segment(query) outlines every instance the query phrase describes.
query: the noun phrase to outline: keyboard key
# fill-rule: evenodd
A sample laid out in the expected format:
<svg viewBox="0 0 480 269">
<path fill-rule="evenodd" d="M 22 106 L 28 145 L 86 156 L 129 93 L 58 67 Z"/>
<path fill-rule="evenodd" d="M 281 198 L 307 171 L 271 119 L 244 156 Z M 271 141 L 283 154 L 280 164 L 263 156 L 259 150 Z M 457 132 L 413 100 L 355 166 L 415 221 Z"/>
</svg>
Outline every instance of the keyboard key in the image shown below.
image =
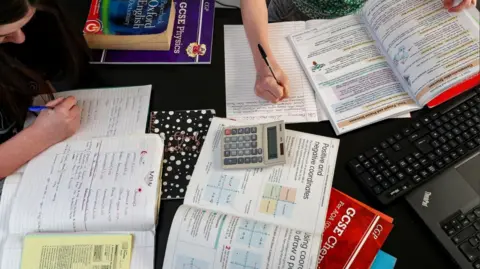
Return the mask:
<svg viewBox="0 0 480 269">
<path fill-rule="evenodd" d="M 422 177 L 427 178 L 429 174 L 428 173 L 427 171 L 423 170 L 419 172 Z"/>
<path fill-rule="evenodd" d="M 457 127 L 462 131 L 466 131 L 468 129 L 467 125 L 463 124 L 461 124 Z"/>
<path fill-rule="evenodd" d="M 420 150 L 423 154 L 426 154 L 434 149 L 429 145 L 430 140 L 428 136 L 420 139 L 415 142 L 415 145 L 419 151 Z"/>
<path fill-rule="evenodd" d="M 450 229 L 446 231 L 448 236 L 452 236 L 455 232 L 455 230 L 454 229 Z"/>
<path fill-rule="evenodd" d="M 395 185 L 397 183 L 397 179 L 394 177 L 389 177 L 388 180 L 392 185 Z"/>
<path fill-rule="evenodd" d="M 462 144 L 465 140 L 462 138 L 464 137 L 458 136 L 454 139 L 459 143 Z"/>
<path fill-rule="evenodd" d="M 436 112 L 435 112 L 430 115 L 430 116 L 432 120 L 433 120 L 437 119 L 440 115 L 440 113 Z"/>
<path fill-rule="evenodd" d="M 243 149 L 244 145 L 244 143 L 237 143 L 237 148 L 239 149 Z"/>
<path fill-rule="evenodd" d="M 442 144 L 446 143 L 448 141 L 444 136 L 440 136 L 438 139 L 438 141 Z"/>
<path fill-rule="evenodd" d="M 470 223 L 471 222 L 467 219 L 463 219 L 465 220 L 461 221 L 461 224 L 464 226 L 462 227 L 467 227 Z"/>
<path fill-rule="evenodd" d="M 245 157 L 245 164 L 250 164 L 251 162 L 251 157 Z"/>
<path fill-rule="evenodd" d="M 473 226 L 477 231 L 480 231 L 480 221 L 478 221 L 474 223 Z"/>
<path fill-rule="evenodd" d="M 257 154 L 261 155 L 262 153 L 263 155 L 263 149 L 262 148 L 258 148 L 257 150 Z"/>
<path fill-rule="evenodd" d="M 437 149 L 434 151 L 437 156 L 442 156 L 443 155 L 443 151 L 441 149 Z"/>
<path fill-rule="evenodd" d="M 416 163 L 412 164 L 412 166 L 415 170 L 419 170 L 423 167 L 419 164 L 421 163 L 415 162 Z"/>
<path fill-rule="evenodd" d="M 419 183 L 422 179 L 419 175 L 414 175 L 412 178 L 412 179 L 415 183 Z"/>
<path fill-rule="evenodd" d="M 251 154 L 254 155 L 258 154 L 257 153 L 257 150 L 259 150 L 255 148 L 251 150 Z M 363 170 L 362 169 L 362 171 L 363 171 Z"/>
<path fill-rule="evenodd" d="M 473 213 L 478 217 L 480 218 L 480 208 L 475 208 L 477 209 L 474 209 Z"/>
<path fill-rule="evenodd" d="M 467 140 L 471 138 L 471 137 L 469 133 L 463 132 L 465 133 L 462 133 L 463 138 Z"/>
<path fill-rule="evenodd" d="M 427 116 L 428 117 L 423 117 L 421 120 L 422 123 L 426 124 L 430 123 L 431 119 Z"/>
<path fill-rule="evenodd" d="M 414 122 L 412 125 L 413 128 L 416 129 L 420 129 L 422 125 L 420 122 Z"/>
<path fill-rule="evenodd" d="M 370 174 L 366 173 L 364 173 L 360 175 L 361 180 L 369 187 L 371 188 L 372 187 L 376 185 L 377 183 Z"/>
<path fill-rule="evenodd" d="M 448 145 L 452 147 L 453 148 L 457 147 L 458 145 L 458 143 L 456 141 L 452 140 L 451 139 L 448 143 Z"/>
<path fill-rule="evenodd" d="M 471 246 L 475 247 L 480 243 L 478 239 L 475 237 L 473 237 L 469 239 L 469 242 Z"/>
<path fill-rule="evenodd" d="M 387 178 L 391 176 L 392 174 L 389 170 L 385 170 L 381 173 L 386 177 L 387 177 Z"/>
<path fill-rule="evenodd" d="M 474 264 L 473 262 L 473 268 L 476 269 L 480 269 L 480 260 L 478 262 L 477 260 Z"/>
<path fill-rule="evenodd" d="M 253 141 L 257 141 L 257 135 L 256 134 L 252 134 L 251 136 L 251 140 Z"/>
<path fill-rule="evenodd" d="M 389 159 L 385 159 L 384 161 L 385 165 L 390 166 L 392 165 L 392 163 Z"/>
<path fill-rule="evenodd" d="M 258 159 L 255 155 L 254 157 L 251 157 L 251 163 L 257 163 Z"/>
<path fill-rule="evenodd" d="M 231 135 L 232 131 L 231 129 L 225 129 L 225 135 Z"/>
<path fill-rule="evenodd" d="M 238 134 L 243 134 L 244 132 L 244 128 L 238 128 Z"/>
<path fill-rule="evenodd" d="M 231 149 L 237 149 L 238 147 L 237 143 L 233 143 L 232 145 L 231 143 Z"/>
<path fill-rule="evenodd" d="M 238 152 L 238 156 L 244 156 L 244 150 L 238 150 L 237 154 Z"/>
<path fill-rule="evenodd" d="M 384 189 L 388 189 L 390 187 L 390 183 L 387 181 L 385 180 L 380 183 L 381 185 Z"/>
<path fill-rule="evenodd" d="M 445 137 L 449 140 L 454 138 L 454 134 L 453 136 L 452 132 L 447 132 L 446 134 L 445 132 Z"/>
<path fill-rule="evenodd" d="M 451 152 L 450 155 L 454 161 L 456 159 L 460 156 L 456 153 L 456 152 Z"/>
<path fill-rule="evenodd" d="M 367 160 L 365 156 L 362 154 L 360 154 L 357 158 L 359 162 L 363 163 L 364 162 Z"/>
<path fill-rule="evenodd" d="M 402 134 L 406 136 L 407 136 L 412 133 L 412 129 L 407 127 L 408 128 L 404 128 L 402 131 Z"/>
<path fill-rule="evenodd" d="M 462 112 L 462 110 L 458 107 L 453 110 L 453 111 L 456 115 L 460 115 Z"/>
<path fill-rule="evenodd" d="M 442 127 L 440 127 L 437 129 L 437 133 L 438 131 L 441 135 L 445 133 L 447 131 Z"/>
<path fill-rule="evenodd" d="M 398 166 L 394 165 L 393 165 L 389 167 L 391 172 L 393 173 L 397 173 L 399 169 Z"/>
<path fill-rule="evenodd" d="M 454 126 L 452 124 L 448 123 L 444 124 L 443 126 L 446 130 L 450 130 L 454 128 Z"/>
<path fill-rule="evenodd" d="M 465 154 L 466 153 L 464 149 L 461 147 L 460 146 L 457 150 L 457 152 L 460 156 Z"/>
<path fill-rule="evenodd" d="M 444 160 L 439 160 L 435 162 L 435 165 L 439 168 L 441 168 L 446 164 L 442 161 Z"/>
<path fill-rule="evenodd" d="M 431 144 L 433 148 L 437 148 L 441 146 L 441 144 L 436 140 L 435 140 L 431 142 Z"/>
<path fill-rule="evenodd" d="M 466 242 L 459 246 L 459 248 L 465 256 L 470 262 L 472 262 L 477 259 L 480 255 L 480 251 L 477 249 L 471 246 L 469 242 Z"/>
<path fill-rule="evenodd" d="M 450 151 L 451 149 L 452 148 L 448 145 L 446 144 L 442 146 L 442 150 L 446 153 Z"/>
<path fill-rule="evenodd" d="M 437 157 L 434 153 L 430 153 L 426 156 L 432 161 L 434 161 Z"/>
<path fill-rule="evenodd" d="M 412 175 L 416 172 L 415 171 L 413 168 L 409 167 L 408 166 L 405 170 L 408 175 Z"/>
<path fill-rule="evenodd" d="M 250 141 L 251 140 L 251 136 L 250 135 L 246 135 L 245 137 L 244 135 L 244 141 Z"/>
<path fill-rule="evenodd" d="M 419 152 L 415 152 L 412 154 L 416 159 L 420 159 L 423 155 Z"/>
<path fill-rule="evenodd" d="M 478 130 L 475 128 L 473 127 L 469 129 L 469 131 L 472 136 L 476 136 L 478 134 Z"/>
<path fill-rule="evenodd" d="M 466 121 L 465 124 L 470 127 L 474 126 L 476 124 L 471 120 L 470 119 Z"/>
<path fill-rule="evenodd" d="M 443 123 L 440 119 L 438 119 L 434 121 L 434 124 L 438 127 L 444 124 Z"/>
<path fill-rule="evenodd" d="M 471 213 L 468 213 L 470 214 L 466 214 L 468 215 L 466 216 L 469 221 L 472 222 L 477 218 L 475 214 Z"/>
<path fill-rule="evenodd" d="M 428 164 L 428 160 L 429 159 L 424 158 L 420 159 L 420 163 L 422 166 L 426 166 Z"/>
<path fill-rule="evenodd" d="M 431 123 L 427 125 L 427 128 L 432 131 L 436 129 L 436 126 L 432 123 Z"/>
<path fill-rule="evenodd" d="M 384 149 L 388 148 L 390 146 L 386 141 L 382 141 L 384 142 L 381 142 L 380 146 Z"/>
<path fill-rule="evenodd" d="M 224 147 L 226 150 L 230 149 L 231 148 L 231 144 L 225 144 Z"/>
<path fill-rule="evenodd" d="M 435 131 L 431 133 L 430 132 L 430 136 L 435 139 L 436 139 L 441 135 L 437 132 Z"/>
<path fill-rule="evenodd" d="M 447 116 L 443 115 L 440 119 L 444 122 L 446 123 L 447 122 L 450 120 Z"/>
<path fill-rule="evenodd" d="M 230 157 L 230 151 L 226 150 L 225 152 L 224 150 L 224 156 L 226 157 Z"/>
<path fill-rule="evenodd" d="M 420 139 L 420 137 L 418 133 L 415 133 L 409 136 L 409 141 L 412 142 L 418 139 L 419 137 Z"/>
<path fill-rule="evenodd" d="M 401 172 L 400 172 L 396 174 L 396 177 L 399 179 L 397 180 L 403 181 L 401 180 L 405 179 L 405 174 L 404 174 Z"/>
<path fill-rule="evenodd" d="M 460 107 L 460 109 L 464 111 L 468 110 L 468 108 L 469 108 L 467 104 L 463 103 Z"/>
<path fill-rule="evenodd" d="M 454 135 L 458 135 L 461 134 L 461 130 L 457 128 L 453 128 L 452 131 Z"/>
<path fill-rule="evenodd" d="M 251 142 L 251 147 L 253 148 L 257 148 L 257 142 Z"/>
<path fill-rule="evenodd" d="M 367 169 L 371 168 L 372 166 L 371 162 L 369 161 L 367 161 L 363 163 L 363 166 Z"/>
<path fill-rule="evenodd" d="M 245 159 L 242 157 L 243 158 L 238 158 L 238 164 L 244 164 L 245 163 Z"/>
<path fill-rule="evenodd" d="M 376 157 L 372 157 L 371 159 L 370 157 L 370 161 L 374 164 L 376 165 L 380 162 L 379 161 Z"/>
<path fill-rule="evenodd" d="M 435 173 L 436 172 L 436 168 L 432 165 L 431 165 L 427 167 L 427 171 L 431 173 Z"/>
<path fill-rule="evenodd" d="M 234 136 L 236 137 L 231 137 L 231 142 L 237 142 L 238 141 L 238 137 Z"/>
<path fill-rule="evenodd" d="M 443 158 L 444 162 L 447 164 L 451 163 L 453 160 L 451 157 L 447 156 Z"/>
<path fill-rule="evenodd" d="M 257 134 L 257 127 L 251 127 L 250 131 L 251 129 L 251 133 L 255 134 L 256 132 Z"/>
<path fill-rule="evenodd" d="M 383 181 L 384 179 L 384 178 L 381 174 L 377 174 L 375 177 L 375 180 L 379 183 Z"/>
<path fill-rule="evenodd" d="M 232 157 L 236 157 L 237 155 L 237 150 L 232 150 L 230 153 Z"/>
<path fill-rule="evenodd" d="M 383 164 L 378 164 L 377 167 L 380 171 L 382 171 L 386 169 L 386 166 Z"/>
<path fill-rule="evenodd" d="M 457 218 L 457 219 L 459 222 L 463 221 L 466 217 L 462 212 Z"/>
<path fill-rule="evenodd" d="M 408 166 L 407 162 L 403 160 L 400 160 L 398 163 L 401 168 L 404 168 Z"/>
<path fill-rule="evenodd" d="M 408 156 L 405 158 L 408 163 L 411 164 L 415 162 L 415 159 L 413 157 L 409 155 L 410 156 Z"/>
<path fill-rule="evenodd" d="M 378 158 L 381 160 L 385 160 L 386 159 L 386 155 L 382 152 L 381 151 L 378 155 Z"/>
<path fill-rule="evenodd" d="M 466 145 L 468 147 L 466 148 L 473 149 L 476 147 L 476 143 L 472 141 L 468 141 Z"/>
<path fill-rule="evenodd" d="M 236 130 L 238 129 L 232 129 L 231 132 L 232 135 L 236 135 L 238 131 Z"/>
<path fill-rule="evenodd" d="M 394 133 L 394 138 L 398 140 L 401 140 L 402 139 L 402 135 L 400 133 L 396 133 L 395 135 Z"/>
<path fill-rule="evenodd" d="M 455 114 L 453 112 L 449 112 L 448 111 L 447 116 L 451 119 L 455 118 Z"/>
<path fill-rule="evenodd" d="M 461 231 L 456 235 L 452 238 L 453 242 L 456 244 L 457 244 L 468 238 L 472 236 L 476 233 L 476 231 L 474 227 L 470 226 L 471 227 L 468 227 L 462 231 Z"/>
<path fill-rule="evenodd" d="M 376 185 L 373 189 L 374 193 L 377 195 L 381 194 L 383 191 L 382 187 L 380 185 Z"/>
<path fill-rule="evenodd" d="M 400 151 L 401 150 L 401 146 L 399 144 L 395 144 L 391 147 L 396 151 Z"/>
<path fill-rule="evenodd" d="M 250 134 L 251 130 L 251 129 L 247 127 L 247 128 L 244 129 L 244 133 L 246 134 Z"/>
<path fill-rule="evenodd" d="M 261 156 L 256 157 L 258 158 L 258 162 L 260 163 L 263 162 L 263 157 Z"/>
<path fill-rule="evenodd" d="M 387 142 L 392 145 L 396 143 L 396 141 L 393 137 L 389 137 L 388 139 L 387 137 Z"/>
</svg>

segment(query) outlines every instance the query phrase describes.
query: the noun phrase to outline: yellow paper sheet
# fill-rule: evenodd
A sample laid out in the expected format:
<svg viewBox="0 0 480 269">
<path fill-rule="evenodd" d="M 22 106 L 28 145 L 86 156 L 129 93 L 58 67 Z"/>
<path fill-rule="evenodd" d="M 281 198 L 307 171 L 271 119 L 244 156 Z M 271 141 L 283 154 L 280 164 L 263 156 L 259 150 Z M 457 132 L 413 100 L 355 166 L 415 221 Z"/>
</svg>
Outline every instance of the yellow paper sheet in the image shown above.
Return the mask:
<svg viewBox="0 0 480 269">
<path fill-rule="evenodd" d="M 35 234 L 26 236 L 23 249 L 21 269 L 121 269 L 129 269 L 131 259 L 133 235 L 104 234 L 100 235 L 92 234 L 80 234 L 76 235 L 72 234 L 67 235 L 63 234 Z"/>
</svg>

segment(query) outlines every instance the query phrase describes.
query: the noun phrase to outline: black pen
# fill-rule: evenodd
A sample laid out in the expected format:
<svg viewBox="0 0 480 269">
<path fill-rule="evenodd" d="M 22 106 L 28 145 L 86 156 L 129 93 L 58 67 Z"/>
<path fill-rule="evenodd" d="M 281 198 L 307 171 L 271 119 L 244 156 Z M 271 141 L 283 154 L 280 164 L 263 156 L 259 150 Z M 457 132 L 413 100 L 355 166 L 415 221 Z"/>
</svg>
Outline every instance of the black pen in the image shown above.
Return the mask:
<svg viewBox="0 0 480 269">
<path fill-rule="evenodd" d="M 260 53 L 262 57 L 269 69 L 272 75 L 278 84 L 280 85 L 280 83 L 277 78 L 273 70 L 268 61 L 267 56 L 263 48 L 260 44 L 258 44 L 258 48 Z"/>
</svg>

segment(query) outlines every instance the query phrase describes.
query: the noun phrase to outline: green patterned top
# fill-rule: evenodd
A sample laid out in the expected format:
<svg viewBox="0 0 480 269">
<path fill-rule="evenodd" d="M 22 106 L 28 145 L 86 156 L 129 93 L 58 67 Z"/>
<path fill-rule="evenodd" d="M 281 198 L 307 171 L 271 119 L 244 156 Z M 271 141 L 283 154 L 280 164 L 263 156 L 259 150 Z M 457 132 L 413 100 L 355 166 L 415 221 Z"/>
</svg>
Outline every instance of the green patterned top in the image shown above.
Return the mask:
<svg viewBox="0 0 480 269">
<path fill-rule="evenodd" d="M 312 19 L 329 19 L 344 16 L 353 13 L 357 11 L 362 7 L 366 0 L 293 0 L 294 3 L 298 10 L 308 17 Z"/>
</svg>

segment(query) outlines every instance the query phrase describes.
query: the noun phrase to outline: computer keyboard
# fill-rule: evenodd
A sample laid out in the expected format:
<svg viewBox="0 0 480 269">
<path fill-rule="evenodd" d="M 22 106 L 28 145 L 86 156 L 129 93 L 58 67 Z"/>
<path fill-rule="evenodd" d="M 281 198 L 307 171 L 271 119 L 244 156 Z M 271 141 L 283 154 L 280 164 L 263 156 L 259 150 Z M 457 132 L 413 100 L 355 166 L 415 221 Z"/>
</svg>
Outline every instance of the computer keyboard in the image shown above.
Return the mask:
<svg viewBox="0 0 480 269">
<path fill-rule="evenodd" d="M 394 133 L 375 146 L 371 147 L 348 162 L 348 168 L 355 178 L 373 195 L 383 204 L 388 204 L 409 192 L 416 186 L 426 182 L 458 161 L 463 156 L 477 149 L 480 144 L 480 87 L 477 87 L 434 109 L 428 114 L 413 120 L 412 124 Z"/>
<path fill-rule="evenodd" d="M 457 213 L 443 221 L 440 224 L 445 233 L 450 237 L 452 241 L 462 253 L 468 261 L 472 263 L 472 268 L 476 269 L 480 269 L 480 206 L 478 206 L 465 214 L 459 211 Z"/>
</svg>

